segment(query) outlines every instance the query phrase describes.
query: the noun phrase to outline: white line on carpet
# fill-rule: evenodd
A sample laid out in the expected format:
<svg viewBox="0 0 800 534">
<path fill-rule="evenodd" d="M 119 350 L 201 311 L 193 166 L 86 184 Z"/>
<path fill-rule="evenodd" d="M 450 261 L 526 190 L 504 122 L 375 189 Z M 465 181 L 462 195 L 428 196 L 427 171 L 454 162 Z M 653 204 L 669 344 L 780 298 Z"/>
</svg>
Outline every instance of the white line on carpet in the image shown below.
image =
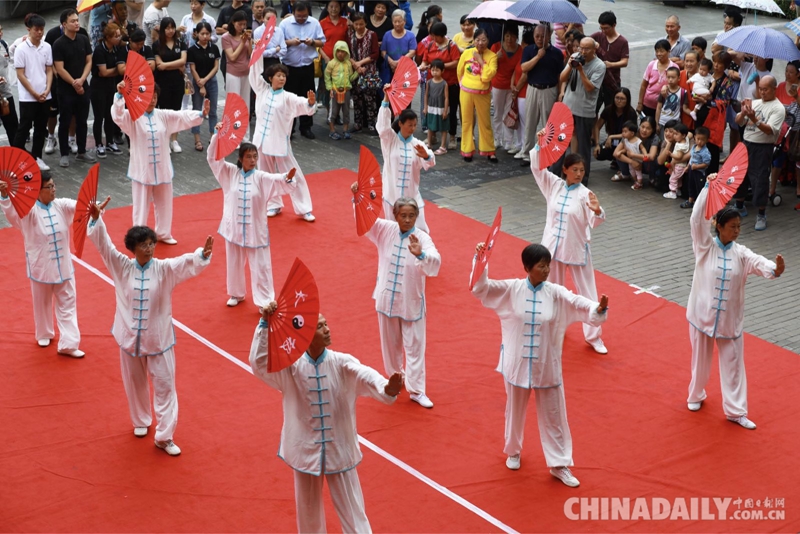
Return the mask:
<svg viewBox="0 0 800 534">
<path fill-rule="evenodd" d="M 519 534 L 515 530 L 475 505 L 420 472 L 416 469 L 359 435 L 359 442 L 366 447 L 448 498 L 452 500 L 504 532 L 511 534 Z M 194 331 L 182 323 L 173 318 L 174 325 L 201 343 L 247 372 L 253 374 L 251 367 Z M 113 280 L 93 266 L 73 255 L 73 261 L 82 266 L 110 285 L 114 286 Z"/>
</svg>

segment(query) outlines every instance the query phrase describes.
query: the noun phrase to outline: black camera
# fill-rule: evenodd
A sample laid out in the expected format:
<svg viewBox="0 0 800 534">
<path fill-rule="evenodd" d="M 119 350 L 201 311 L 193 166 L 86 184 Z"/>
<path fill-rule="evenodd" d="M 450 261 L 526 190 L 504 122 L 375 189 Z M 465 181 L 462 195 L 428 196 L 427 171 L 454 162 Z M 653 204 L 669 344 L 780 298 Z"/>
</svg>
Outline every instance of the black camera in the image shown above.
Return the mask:
<svg viewBox="0 0 800 534">
<path fill-rule="evenodd" d="M 574 69 L 577 65 L 581 65 L 581 66 L 585 65 L 585 58 L 582 54 L 578 53 L 578 54 L 573 55 L 570 60 L 571 65 Z"/>
</svg>

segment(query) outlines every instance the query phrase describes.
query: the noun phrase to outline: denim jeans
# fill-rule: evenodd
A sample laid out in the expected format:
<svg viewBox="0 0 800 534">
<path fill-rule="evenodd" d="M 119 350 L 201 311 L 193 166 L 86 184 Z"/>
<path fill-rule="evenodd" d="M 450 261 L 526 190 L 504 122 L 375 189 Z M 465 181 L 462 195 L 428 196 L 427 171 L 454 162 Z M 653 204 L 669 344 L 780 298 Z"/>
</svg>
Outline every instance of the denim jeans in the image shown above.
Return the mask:
<svg viewBox="0 0 800 534">
<path fill-rule="evenodd" d="M 213 135 L 215 127 L 218 121 L 217 115 L 218 83 L 215 75 L 215 77 L 206 82 L 205 87 L 208 95 L 204 97 L 200 93 L 200 88 L 193 80 L 194 88 L 194 92 L 192 98 L 193 109 L 199 111 L 203 109 L 203 102 L 206 97 L 210 100 L 210 106 L 208 118 L 209 131 Z M 195 126 L 191 128 L 191 134 L 200 134 L 200 126 Z"/>
</svg>

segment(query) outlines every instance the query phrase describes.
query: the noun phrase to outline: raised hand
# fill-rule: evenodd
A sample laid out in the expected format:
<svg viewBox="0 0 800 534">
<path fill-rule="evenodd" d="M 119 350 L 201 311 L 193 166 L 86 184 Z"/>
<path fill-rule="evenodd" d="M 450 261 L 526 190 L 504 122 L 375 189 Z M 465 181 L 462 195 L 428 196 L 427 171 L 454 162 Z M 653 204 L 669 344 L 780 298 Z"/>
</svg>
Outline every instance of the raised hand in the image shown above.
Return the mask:
<svg viewBox="0 0 800 534">
<path fill-rule="evenodd" d="M 418 256 L 422 254 L 422 248 L 420 243 L 417 237 L 412 233 L 409 237 L 409 244 L 408 249 L 414 256 Z"/>
<path fill-rule="evenodd" d="M 4 181 L 0 180 L 0 196 L 4 197 L 8 197 L 8 184 Z"/>
<path fill-rule="evenodd" d="M 356 193 L 358 192 L 358 183 L 356 180 L 351 186 L 351 192 L 355 194 Z"/>
<path fill-rule="evenodd" d="M 423 144 L 418 144 L 414 146 L 415 151 L 418 156 L 423 159 L 428 159 L 429 155 L 427 150 Z"/>
<path fill-rule="evenodd" d="M 222 122 L 218 122 L 214 127 L 215 131 L 219 131 L 222 128 L 223 124 Z"/>
<path fill-rule="evenodd" d="M 706 180 L 710 182 L 716 179 L 718 175 L 717 173 L 711 173 L 713 174 L 709 174 L 706 178 Z"/>
<path fill-rule="evenodd" d="M 602 294 L 600 298 L 599 305 L 596 311 L 599 313 L 601 313 L 605 312 L 608 306 L 608 296 L 604 294 Z"/>
<path fill-rule="evenodd" d="M 120 82 L 119 82 L 116 87 L 118 92 L 121 94 L 124 94 L 124 92 L 126 85 L 124 80 Z"/>
<path fill-rule="evenodd" d="M 296 168 L 291 168 L 286 175 L 286 179 L 287 183 L 291 182 L 293 179 L 296 173 Z"/>
<path fill-rule="evenodd" d="M 315 92 L 311 90 L 307 92 L 307 97 L 309 105 L 311 106 L 315 105 L 316 101 Z"/>
<path fill-rule="evenodd" d="M 275 313 L 278 305 L 276 301 L 271 301 L 267 306 L 260 308 L 260 310 L 262 317 L 265 321 L 268 321 L 270 316 Z"/>
<path fill-rule="evenodd" d="M 213 245 L 214 239 L 213 237 L 209 235 L 205 243 L 202 253 L 204 258 L 208 258 L 211 256 Z"/>
<path fill-rule="evenodd" d="M 398 395 L 402 389 L 403 385 L 403 377 L 401 373 L 397 372 L 390 377 L 388 382 L 384 389 L 384 392 L 386 395 L 394 397 Z"/>
<path fill-rule="evenodd" d="M 777 254 L 775 259 L 776 267 L 774 273 L 775 271 L 775 277 L 778 277 L 784 272 L 785 268 L 785 263 L 783 258 L 781 254 Z"/>
<path fill-rule="evenodd" d="M 93 220 L 97 220 L 102 212 L 110 201 L 112 196 L 108 196 L 99 206 L 96 202 L 89 203 L 89 207 L 90 215 Z"/>
<path fill-rule="evenodd" d="M 600 204 L 595 194 L 590 191 L 588 196 L 589 198 L 587 205 L 596 215 L 600 215 L 601 211 Z"/>
<path fill-rule="evenodd" d="M 477 244 L 475 250 L 476 254 L 480 255 L 484 250 L 485 248 L 485 242 L 481 242 Z"/>
</svg>

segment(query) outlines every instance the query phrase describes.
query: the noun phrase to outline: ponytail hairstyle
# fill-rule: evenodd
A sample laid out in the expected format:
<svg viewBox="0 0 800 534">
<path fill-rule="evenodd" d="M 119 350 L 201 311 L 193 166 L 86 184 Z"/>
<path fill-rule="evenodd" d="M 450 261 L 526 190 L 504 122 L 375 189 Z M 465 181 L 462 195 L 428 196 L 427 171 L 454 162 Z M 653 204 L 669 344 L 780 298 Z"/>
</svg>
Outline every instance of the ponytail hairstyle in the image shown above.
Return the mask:
<svg viewBox="0 0 800 534">
<path fill-rule="evenodd" d="M 418 28 L 427 28 L 429 25 L 432 19 L 442 14 L 442 8 L 437 5 L 430 5 L 427 9 L 422 15 Z"/>
</svg>

